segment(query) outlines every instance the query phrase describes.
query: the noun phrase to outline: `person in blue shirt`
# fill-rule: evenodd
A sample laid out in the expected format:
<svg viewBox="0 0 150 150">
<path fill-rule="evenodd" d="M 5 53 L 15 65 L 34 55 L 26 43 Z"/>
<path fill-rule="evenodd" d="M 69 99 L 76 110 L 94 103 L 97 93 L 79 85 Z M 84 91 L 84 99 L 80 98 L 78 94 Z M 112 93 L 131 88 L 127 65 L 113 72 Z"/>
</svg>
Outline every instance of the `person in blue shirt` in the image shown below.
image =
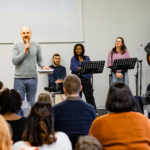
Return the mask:
<svg viewBox="0 0 150 150">
<path fill-rule="evenodd" d="M 66 68 L 60 65 L 60 63 L 61 59 L 59 54 L 54 54 L 53 57 L 53 64 L 49 67 L 53 69 L 54 69 L 53 74 L 48 74 L 49 82 L 48 87 L 54 87 L 52 88 L 56 89 L 56 84 L 61 83 L 63 83 L 63 81 L 66 75 Z"/>
<path fill-rule="evenodd" d="M 88 135 L 90 127 L 91 127 L 93 121 L 95 120 L 96 116 L 94 107 L 90 104 L 89 104 L 82 100 L 79 94 L 82 89 L 81 81 L 79 77 L 76 75 L 72 74 L 65 77 L 63 85 L 64 94 L 67 96 L 66 100 L 58 104 L 57 104 L 53 107 L 54 113 L 54 119 L 55 131 L 60 131 L 64 132 L 68 135 Z"/>
<path fill-rule="evenodd" d="M 82 62 L 86 62 L 91 60 L 90 59 L 89 57 L 84 55 L 85 51 L 84 46 L 81 44 L 76 44 L 74 47 L 74 55 L 71 59 L 70 69 L 72 74 L 80 75 L 79 74 L 79 73 L 81 69 Z M 88 103 L 94 106 L 95 110 L 96 110 L 95 98 L 94 100 L 92 85 L 90 79 L 91 79 L 91 75 L 89 74 L 84 74 L 81 76 L 79 76 L 81 80 L 81 83 L 83 88 L 82 90 L 85 96 L 87 103 Z M 80 96 L 82 97 L 82 92 L 80 92 Z"/>
</svg>

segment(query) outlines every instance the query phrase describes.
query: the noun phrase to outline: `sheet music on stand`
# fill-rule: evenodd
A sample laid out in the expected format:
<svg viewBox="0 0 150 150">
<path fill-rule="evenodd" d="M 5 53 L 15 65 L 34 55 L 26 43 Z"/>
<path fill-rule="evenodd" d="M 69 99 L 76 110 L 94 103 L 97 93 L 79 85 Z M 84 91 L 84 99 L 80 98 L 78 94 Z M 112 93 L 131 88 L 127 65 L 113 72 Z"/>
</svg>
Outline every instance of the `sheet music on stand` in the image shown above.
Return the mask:
<svg viewBox="0 0 150 150">
<path fill-rule="evenodd" d="M 86 62 L 82 62 L 80 74 L 89 74 L 98 73 L 102 73 L 103 71 L 104 66 L 105 62 L 104 60 L 102 61 L 94 61 Z"/>
<path fill-rule="evenodd" d="M 113 64 L 112 68 L 111 66 L 112 70 L 123 70 L 134 69 L 137 59 L 138 58 L 127 58 L 125 59 L 115 59 L 113 63 Z"/>
<path fill-rule="evenodd" d="M 123 74 L 129 69 L 134 69 L 135 65 L 137 61 L 137 58 L 127 58 L 125 59 L 115 59 L 113 63 L 113 66 L 111 66 L 112 71 L 113 70 L 122 70 L 122 72 Z M 123 76 L 124 84 L 125 82 L 125 75 L 123 75 Z"/>
<path fill-rule="evenodd" d="M 92 89 L 93 89 L 93 74 L 98 73 L 102 73 L 103 72 L 104 64 L 105 66 L 105 61 L 103 60 L 101 61 L 94 61 L 82 62 L 81 69 L 78 75 L 81 76 L 83 75 L 81 74 L 91 74 L 92 80 Z M 93 93 L 94 90 L 92 90 L 92 95 Z"/>
</svg>

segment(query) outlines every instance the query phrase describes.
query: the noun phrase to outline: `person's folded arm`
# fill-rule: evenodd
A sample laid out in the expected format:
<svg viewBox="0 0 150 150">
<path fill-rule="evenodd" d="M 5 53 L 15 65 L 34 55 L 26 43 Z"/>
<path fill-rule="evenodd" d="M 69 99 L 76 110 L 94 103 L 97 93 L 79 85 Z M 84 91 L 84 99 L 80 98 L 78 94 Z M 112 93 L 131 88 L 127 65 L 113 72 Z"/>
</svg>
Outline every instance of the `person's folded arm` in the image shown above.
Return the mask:
<svg viewBox="0 0 150 150">
<path fill-rule="evenodd" d="M 86 56 L 86 61 L 91 61 L 89 57 L 90 56 Z"/>
<path fill-rule="evenodd" d="M 78 63 L 77 64 L 77 60 L 73 57 L 71 60 L 70 69 L 73 73 L 74 72 L 78 73 L 78 67 L 80 67 Z"/>
</svg>

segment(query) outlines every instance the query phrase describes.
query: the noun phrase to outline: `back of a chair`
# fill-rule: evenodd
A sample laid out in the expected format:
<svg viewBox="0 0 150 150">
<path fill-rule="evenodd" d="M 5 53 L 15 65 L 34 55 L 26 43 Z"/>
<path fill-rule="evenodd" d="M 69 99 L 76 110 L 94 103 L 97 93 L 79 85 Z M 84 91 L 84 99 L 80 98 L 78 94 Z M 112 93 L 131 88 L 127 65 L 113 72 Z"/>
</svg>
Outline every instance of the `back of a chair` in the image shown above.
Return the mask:
<svg viewBox="0 0 150 150">
<path fill-rule="evenodd" d="M 51 93 L 52 92 L 56 92 L 56 89 L 52 87 L 44 87 L 44 91 L 45 90 Z"/>
<path fill-rule="evenodd" d="M 82 136 L 87 136 L 85 135 L 68 135 L 70 140 L 71 141 L 73 150 L 75 149 L 75 146 L 77 142 L 79 137 Z"/>
</svg>

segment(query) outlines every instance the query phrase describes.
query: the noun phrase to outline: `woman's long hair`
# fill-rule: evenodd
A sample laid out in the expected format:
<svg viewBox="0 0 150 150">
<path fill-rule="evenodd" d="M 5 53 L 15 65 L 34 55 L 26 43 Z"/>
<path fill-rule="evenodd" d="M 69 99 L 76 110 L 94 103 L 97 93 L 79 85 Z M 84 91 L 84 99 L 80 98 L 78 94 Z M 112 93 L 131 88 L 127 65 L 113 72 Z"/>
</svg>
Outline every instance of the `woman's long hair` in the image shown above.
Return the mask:
<svg viewBox="0 0 150 150">
<path fill-rule="evenodd" d="M 0 150 L 11 150 L 12 149 L 11 146 L 12 148 L 11 141 L 11 136 L 8 124 L 7 123 L 4 118 L 0 115 Z"/>
<path fill-rule="evenodd" d="M 54 125 L 53 112 L 51 104 L 46 102 L 36 102 L 32 108 L 30 113 L 27 119 L 26 129 L 25 130 L 23 134 L 23 141 L 28 141 L 31 145 L 32 146 L 43 146 L 45 144 L 50 144 L 56 141 L 54 130 Z"/>
<path fill-rule="evenodd" d="M 83 45 L 81 44 L 76 44 L 74 47 L 74 56 L 79 62 L 78 55 L 76 53 L 76 47 L 79 46 L 82 48 L 82 51 L 80 56 L 82 56 L 80 57 L 84 59 L 85 58 L 84 53 L 85 53 L 85 49 Z"/>
<path fill-rule="evenodd" d="M 122 41 L 123 46 L 122 44 L 121 49 L 122 54 L 124 54 L 125 53 L 127 48 L 126 47 L 124 41 L 125 40 L 121 37 L 117 37 L 116 41 L 117 39 L 121 39 Z M 112 50 L 112 52 L 117 53 L 116 48 L 116 44 L 115 46 Z"/>
</svg>

